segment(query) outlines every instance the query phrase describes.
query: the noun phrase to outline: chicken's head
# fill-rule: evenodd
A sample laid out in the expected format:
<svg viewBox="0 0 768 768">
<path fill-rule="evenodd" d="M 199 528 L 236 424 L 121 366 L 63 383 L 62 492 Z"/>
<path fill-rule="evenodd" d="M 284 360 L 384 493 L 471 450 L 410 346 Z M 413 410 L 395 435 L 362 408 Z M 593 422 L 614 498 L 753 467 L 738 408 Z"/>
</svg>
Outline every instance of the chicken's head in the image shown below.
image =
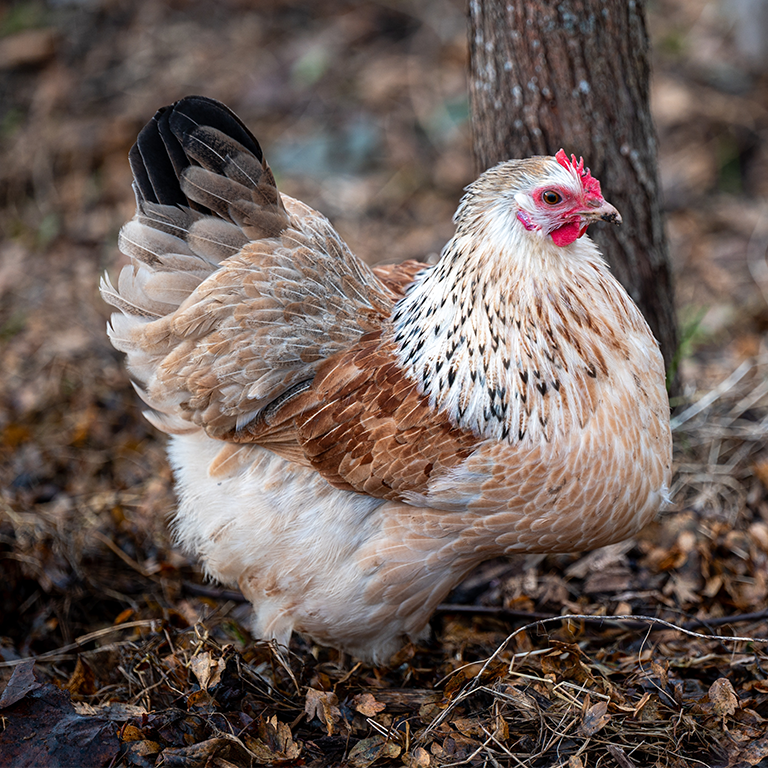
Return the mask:
<svg viewBox="0 0 768 768">
<path fill-rule="evenodd" d="M 540 156 L 504 162 L 487 171 L 470 187 L 457 213 L 457 222 L 484 220 L 497 235 L 502 234 L 497 228 L 500 224 L 508 235 L 521 235 L 526 232 L 533 236 L 550 238 L 555 245 L 561 247 L 569 245 L 581 237 L 592 222 L 601 220 L 619 224 L 622 218 L 616 208 L 605 200 L 602 194 L 599 181 L 593 177 L 581 158 L 568 157 L 562 149 L 554 156 Z"/>
<path fill-rule="evenodd" d="M 616 208 L 606 201 L 602 195 L 599 181 L 593 177 L 581 158 L 577 161 L 575 155 L 568 158 L 562 148 L 553 158 L 545 158 L 550 171 L 535 187 L 515 194 L 515 200 L 519 206 L 516 216 L 526 231 L 538 230 L 551 237 L 556 246 L 568 245 L 584 234 L 590 223 L 600 220 L 621 224 L 621 217 Z"/>
</svg>

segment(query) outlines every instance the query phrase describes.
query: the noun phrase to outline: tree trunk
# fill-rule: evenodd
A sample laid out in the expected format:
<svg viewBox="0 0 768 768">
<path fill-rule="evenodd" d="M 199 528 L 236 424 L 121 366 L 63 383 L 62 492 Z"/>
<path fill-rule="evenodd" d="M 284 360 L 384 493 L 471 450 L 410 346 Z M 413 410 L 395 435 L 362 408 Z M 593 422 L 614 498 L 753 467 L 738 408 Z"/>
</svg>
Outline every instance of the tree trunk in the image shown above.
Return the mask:
<svg viewBox="0 0 768 768">
<path fill-rule="evenodd" d="M 649 109 L 649 45 L 642 4 L 628 0 L 565 0 L 555 3 L 539 0 L 504 2 L 497 0 L 470 0 L 470 82 L 475 156 L 481 170 L 508 158 L 555 153 L 562 146 L 568 154 L 581 155 L 601 182 L 606 199 L 618 208 L 625 222 L 621 227 L 595 226 L 590 232 L 616 274 L 643 312 L 661 345 L 668 371 L 678 348 L 670 270 L 660 204 L 655 135 Z"/>
</svg>

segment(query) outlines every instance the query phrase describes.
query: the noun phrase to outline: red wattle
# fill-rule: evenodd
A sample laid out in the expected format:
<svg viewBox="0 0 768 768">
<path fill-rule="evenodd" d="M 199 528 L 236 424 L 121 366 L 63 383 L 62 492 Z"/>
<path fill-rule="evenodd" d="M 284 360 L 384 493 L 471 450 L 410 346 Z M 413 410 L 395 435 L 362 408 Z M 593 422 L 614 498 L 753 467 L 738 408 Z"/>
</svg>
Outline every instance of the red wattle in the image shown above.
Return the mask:
<svg viewBox="0 0 768 768">
<path fill-rule="evenodd" d="M 552 231 L 551 235 L 554 243 L 560 247 L 571 244 L 583 234 L 578 222 L 573 222 L 564 225 Z"/>
</svg>

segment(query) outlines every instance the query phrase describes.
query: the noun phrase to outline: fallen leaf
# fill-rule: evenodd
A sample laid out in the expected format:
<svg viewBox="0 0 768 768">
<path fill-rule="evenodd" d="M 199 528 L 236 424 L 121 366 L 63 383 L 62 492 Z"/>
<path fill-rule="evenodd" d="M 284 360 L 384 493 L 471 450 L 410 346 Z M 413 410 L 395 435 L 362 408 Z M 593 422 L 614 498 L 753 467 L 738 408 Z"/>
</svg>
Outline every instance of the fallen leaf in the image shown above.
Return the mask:
<svg viewBox="0 0 768 768">
<path fill-rule="evenodd" d="M 198 681 L 202 690 L 206 690 L 210 687 L 215 686 L 220 680 L 222 672 L 225 666 L 225 662 L 223 658 L 214 661 L 209 650 L 195 655 L 190 661 L 190 667 Z"/>
<path fill-rule="evenodd" d="M 120 731 L 120 739 L 124 742 L 131 742 L 140 741 L 145 738 L 143 732 L 135 726 L 127 723 Z"/>
<path fill-rule="evenodd" d="M 292 762 L 301 755 L 302 745 L 294 740 L 290 727 L 285 723 L 278 721 L 276 715 L 266 720 L 260 721 L 258 729 L 258 738 L 249 737 L 246 733 L 244 740 L 247 747 L 253 753 L 260 764 L 276 765 L 282 762 Z"/>
<path fill-rule="evenodd" d="M 123 623 L 132 617 L 135 613 L 134 608 L 127 608 L 120 612 L 114 620 L 114 625 L 118 625 Z"/>
<path fill-rule="evenodd" d="M 411 753 L 403 756 L 403 763 L 409 768 L 429 768 L 431 761 L 429 753 L 423 747 L 416 747 Z"/>
<path fill-rule="evenodd" d="M 218 702 L 205 690 L 196 690 L 187 696 L 186 701 L 187 710 L 201 712 L 214 712 L 218 706 Z"/>
<path fill-rule="evenodd" d="M 666 689 L 668 685 L 668 673 L 667 664 L 663 665 L 653 660 L 650 664 L 653 675 L 658 678 L 660 687 Z"/>
<path fill-rule="evenodd" d="M 332 692 L 326 692 L 310 688 L 307 691 L 305 702 L 305 712 L 309 720 L 317 717 L 325 726 L 329 736 L 333 735 L 334 725 L 341 717 L 341 713 L 337 705 L 338 701 L 337 696 Z"/>
<path fill-rule="evenodd" d="M 93 694 L 97 691 L 95 676 L 91 668 L 78 656 L 75 668 L 65 687 L 73 696 L 88 696 Z"/>
<path fill-rule="evenodd" d="M 748 533 L 753 543 L 757 545 L 763 552 L 768 552 L 768 525 L 763 522 L 755 522 L 750 525 L 748 529 Z"/>
<path fill-rule="evenodd" d="M 138 718 L 147 715 L 147 710 L 143 706 L 119 702 L 111 702 L 95 705 L 84 702 L 73 702 L 73 706 L 76 713 L 81 715 L 100 716 L 112 721 L 119 722 L 124 722 L 134 718 Z"/>
<path fill-rule="evenodd" d="M 764 737 L 759 739 L 751 740 L 749 744 L 739 751 L 738 759 L 750 766 L 755 766 L 762 762 L 768 755 L 768 737 Z"/>
<path fill-rule="evenodd" d="M 637 768 L 636 763 L 629 758 L 621 747 L 613 744 L 606 745 L 607 750 L 617 762 L 619 768 Z"/>
<path fill-rule="evenodd" d="M 116 756 L 120 747 L 115 725 L 104 718 L 80 715 L 75 712 L 68 692 L 50 684 L 37 684 L 32 673 L 32 665 L 23 664 L 16 669 L 0 700 L 5 727 L 0 736 L 0 764 L 20 768 L 37 768 L 41 766 L 76 766 L 84 768 L 99 768 L 110 763 Z"/>
<path fill-rule="evenodd" d="M 578 730 L 585 736 L 592 736 L 604 727 L 610 721 L 611 717 L 607 712 L 608 702 L 604 701 L 599 701 L 588 709 Z"/>
<path fill-rule="evenodd" d="M 507 670 L 507 664 L 498 660 L 496 660 L 487 665 L 476 663 L 468 665 L 456 671 L 447 682 L 444 689 L 444 695 L 446 699 L 450 700 L 456 696 L 463 688 L 466 683 L 471 680 L 488 684 L 504 676 Z"/>
<path fill-rule="evenodd" d="M 349 753 L 347 763 L 352 768 L 367 768 L 380 758 L 389 759 L 393 759 L 399 756 L 401 751 L 401 747 L 395 743 L 386 739 L 380 735 L 376 735 L 368 738 L 363 739 L 353 746 Z"/>
<path fill-rule="evenodd" d="M 765 488 L 768 489 L 768 459 L 763 458 L 753 463 L 752 470 L 754 474 Z"/>
<path fill-rule="evenodd" d="M 34 660 L 28 659 L 16 666 L 10 679 L 0 698 L 0 709 L 10 707 L 29 693 L 43 686 L 35 678 L 33 669 L 34 667 Z"/>
<path fill-rule="evenodd" d="M 377 701 L 373 695 L 369 693 L 363 693 L 355 696 L 352 701 L 354 709 L 367 717 L 372 717 L 381 712 L 386 708 L 386 704 Z"/>
<path fill-rule="evenodd" d="M 191 766 L 224 765 L 228 762 L 237 765 L 251 765 L 251 758 L 246 748 L 238 741 L 232 738 L 214 738 L 182 748 L 165 748 L 160 755 L 162 765 L 171 768 L 191 768 Z"/>
<path fill-rule="evenodd" d="M 512 702 L 520 715 L 527 719 L 536 719 L 539 715 L 540 708 L 537 703 L 536 699 L 514 685 L 506 685 L 502 690 L 504 697 Z"/>
<path fill-rule="evenodd" d="M 464 735 L 469 737 L 482 736 L 484 735 L 483 723 L 480 719 L 472 718 L 456 718 L 451 720 L 451 725 Z"/>
<path fill-rule="evenodd" d="M 709 700 L 712 704 L 714 713 L 719 717 L 724 718 L 728 716 L 732 716 L 738 708 L 739 704 L 738 698 L 729 680 L 725 678 L 718 678 L 713 682 L 708 691 Z"/>
<path fill-rule="evenodd" d="M 149 740 L 127 742 L 124 747 L 122 759 L 125 765 L 140 765 L 149 763 L 151 766 L 155 761 L 148 762 L 147 758 L 156 755 L 161 751 L 161 747 L 157 742 Z"/>
</svg>

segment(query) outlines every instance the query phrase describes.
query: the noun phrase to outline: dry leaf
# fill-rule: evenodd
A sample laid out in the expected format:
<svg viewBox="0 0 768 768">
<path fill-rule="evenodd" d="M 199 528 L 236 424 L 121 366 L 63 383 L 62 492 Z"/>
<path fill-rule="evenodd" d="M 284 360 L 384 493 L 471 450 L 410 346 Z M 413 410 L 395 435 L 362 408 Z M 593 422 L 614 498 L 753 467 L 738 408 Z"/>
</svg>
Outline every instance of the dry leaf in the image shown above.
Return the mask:
<svg viewBox="0 0 768 768">
<path fill-rule="evenodd" d="M 186 705 L 188 710 L 212 712 L 218 707 L 218 703 L 207 690 L 197 690 L 188 695 L 186 699 Z"/>
<path fill-rule="evenodd" d="M 150 762 L 146 759 L 158 754 L 162 748 L 159 743 L 151 740 L 140 740 L 136 741 L 131 741 L 126 743 L 123 753 L 125 764 L 129 765 L 154 764 L 154 761 Z"/>
<path fill-rule="evenodd" d="M 657 677 L 661 688 L 666 689 L 668 685 L 668 672 L 666 664 L 663 666 L 654 660 L 650 664 L 653 675 Z"/>
<path fill-rule="evenodd" d="M 115 618 L 113 622 L 114 625 L 118 625 L 125 622 L 133 616 L 135 612 L 133 608 L 126 608 L 118 614 Z"/>
<path fill-rule="evenodd" d="M 222 672 L 225 666 L 224 659 L 213 661 L 210 651 L 205 651 L 194 656 L 189 663 L 192 670 L 199 683 L 202 690 L 206 690 L 211 687 L 215 686 L 220 680 Z"/>
<path fill-rule="evenodd" d="M 228 765 L 248 765 L 251 761 L 246 748 L 239 740 L 232 737 L 227 738 L 217 737 L 183 747 L 177 748 L 165 748 L 162 753 L 162 760 L 165 765 L 182 766 L 220 766 L 224 768 Z"/>
<path fill-rule="evenodd" d="M 381 735 L 377 735 L 363 739 L 353 746 L 349 753 L 347 763 L 352 768 L 367 768 L 380 758 L 391 759 L 397 758 L 400 754 L 402 748 L 397 744 L 391 741 L 387 740 Z"/>
<path fill-rule="evenodd" d="M 768 755 L 768 736 L 763 738 L 750 740 L 747 745 L 740 749 L 736 758 L 743 763 L 751 766 L 755 766 L 762 762 Z"/>
<path fill-rule="evenodd" d="M 502 742 L 506 742 L 509 738 L 509 725 L 506 719 L 498 712 L 495 719 L 495 724 L 494 737 Z"/>
<path fill-rule="evenodd" d="M 65 687 L 73 696 L 86 696 L 94 694 L 97 690 L 95 676 L 91 668 L 78 656 L 75 668 Z"/>
<path fill-rule="evenodd" d="M 386 708 L 386 704 L 377 701 L 373 695 L 369 693 L 363 693 L 355 696 L 352 701 L 355 710 L 368 717 L 372 717 L 381 712 Z"/>
<path fill-rule="evenodd" d="M 506 685 L 502 690 L 504 697 L 512 701 L 515 707 L 524 718 L 531 719 L 538 717 L 539 708 L 537 700 L 514 685 Z"/>
<path fill-rule="evenodd" d="M 622 748 L 614 744 L 605 745 L 607 750 L 616 761 L 619 767 L 620 768 L 637 768 L 636 764 L 628 757 Z"/>
<path fill-rule="evenodd" d="M 752 470 L 754 474 L 765 488 L 768 489 L 768 459 L 763 458 L 753 463 Z"/>
<path fill-rule="evenodd" d="M 404 756 L 403 759 L 404 764 L 410 768 L 428 768 L 431 764 L 431 759 L 429 754 L 423 747 L 417 747 L 409 754 Z"/>
<path fill-rule="evenodd" d="M 725 678 L 719 678 L 711 684 L 708 693 L 709 699 L 713 706 L 714 713 L 719 717 L 723 718 L 734 715 L 739 706 L 739 700 L 730 681 Z"/>
<path fill-rule="evenodd" d="M 139 741 L 145 739 L 145 736 L 141 730 L 135 726 L 127 723 L 120 731 L 118 735 L 122 742 L 130 742 Z"/>
<path fill-rule="evenodd" d="M 763 552 L 768 552 L 768 525 L 763 522 L 753 522 L 748 529 L 748 533 L 753 543 L 757 545 Z"/>
<path fill-rule="evenodd" d="M 590 707 L 585 714 L 579 729 L 582 734 L 586 736 L 592 736 L 604 727 L 610 721 L 611 717 L 607 712 L 608 702 L 604 701 L 600 701 Z"/>
<path fill-rule="evenodd" d="M 243 736 L 246 747 L 253 753 L 260 764 L 276 765 L 282 762 L 292 762 L 298 758 L 302 749 L 300 743 L 295 741 L 289 726 L 285 723 L 278 721 L 276 715 L 266 720 L 260 720 L 258 727 L 258 739 L 247 735 Z"/>
<path fill-rule="evenodd" d="M 305 712 L 310 720 L 316 717 L 325 725 L 327 732 L 329 736 L 333 734 L 334 727 L 334 723 L 341 719 L 341 713 L 337 705 L 338 701 L 336 694 L 309 688 L 307 691 L 305 702 Z"/>
<path fill-rule="evenodd" d="M 456 718 L 451 720 L 451 725 L 464 735 L 469 737 L 482 736 L 484 735 L 483 724 L 481 720 L 474 718 Z"/>
<path fill-rule="evenodd" d="M 75 712 L 68 692 L 49 683 L 41 684 L 35 680 L 31 664 L 24 663 L 16 669 L 0 699 L 0 707 L 3 711 L 4 730 L 0 734 L 0 766 L 107 765 L 115 760 L 120 747 L 116 726 L 105 718 L 79 715 Z"/>
</svg>

